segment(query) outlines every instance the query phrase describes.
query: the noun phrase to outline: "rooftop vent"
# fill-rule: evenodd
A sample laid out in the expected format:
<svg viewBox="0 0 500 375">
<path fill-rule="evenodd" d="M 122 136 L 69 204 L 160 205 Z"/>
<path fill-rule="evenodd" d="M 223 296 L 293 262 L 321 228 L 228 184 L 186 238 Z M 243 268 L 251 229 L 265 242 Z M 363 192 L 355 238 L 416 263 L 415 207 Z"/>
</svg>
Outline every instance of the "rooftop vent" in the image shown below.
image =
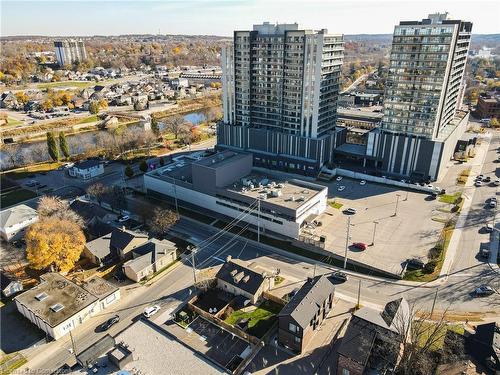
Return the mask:
<svg viewBox="0 0 500 375">
<path fill-rule="evenodd" d="M 46 299 L 47 297 L 48 299 L 48 295 L 44 292 L 38 294 L 34 297 L 39 301 L 42 301 Z"/>
<path fill-rule="evenodd" d="M 247 283 L 249 281 L 250 277 L 248 274 L 247 277 L 246 275 L 243 279 L 243 282 Z"/>
<path fill-rule="evenodd" d="M 62 304 L 58 303 L 53 305 L 49 308 L 54 312 L 58 312 L 65 308 L 64 307 Z"/>
<path fill-rule="evenodd" d="M 231 276 L 235 276 L 236 275 L 238 271 L 235 269 L 234 269 L 230 272 Z"/>
</svg>

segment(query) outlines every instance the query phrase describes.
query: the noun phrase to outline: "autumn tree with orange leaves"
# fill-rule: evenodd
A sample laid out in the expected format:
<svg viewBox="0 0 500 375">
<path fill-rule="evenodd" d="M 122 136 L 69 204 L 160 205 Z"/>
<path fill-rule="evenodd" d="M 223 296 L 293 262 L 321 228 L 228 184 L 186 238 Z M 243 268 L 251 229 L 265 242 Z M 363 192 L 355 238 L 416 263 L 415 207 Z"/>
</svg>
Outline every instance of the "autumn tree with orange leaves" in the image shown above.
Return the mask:
<svg viewBox="0 0 500 375">
<path fill-rule="evenodd" d="M 48 217 L 30 226 L 25 236 L 27 257 L 29 263 L 32 268 L 41 270 L 50 268 L 51 271 L 64 272 L 70 271 L 78 260 L 84 248 L 85 242 L 85 237 L 81 229 L 76 223 L 56 217 Z"/>
</svg>

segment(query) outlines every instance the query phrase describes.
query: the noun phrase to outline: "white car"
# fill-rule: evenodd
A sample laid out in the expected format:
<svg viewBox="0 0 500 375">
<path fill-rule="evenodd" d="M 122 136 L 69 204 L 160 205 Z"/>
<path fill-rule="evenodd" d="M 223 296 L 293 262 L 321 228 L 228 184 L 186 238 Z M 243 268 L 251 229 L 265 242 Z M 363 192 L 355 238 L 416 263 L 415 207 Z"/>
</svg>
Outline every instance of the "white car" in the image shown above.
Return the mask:
<svg viewBox="0 0 500 375">
<path fill-rule="evenodd" d="M 147 318 L 149 318 L 155 314 L 160 310 L 160 306 L 156 305 L 148 307 L 144 310 L 143 315 Z"/>
<path fill-rule="evenodd" d="M 482 181 L 478 180 L 475 182 L 475 186 L 477 187 L 481 187 L 482 185 Z"/>
<path fill-rule="evenodd" d="M 129 220 L 130 220 L 130 216 L 128 215 L 125 215 L 118 217 L 118 222 L 125 222 Z"/>
<path fill-rule="evenodd" d="M 494 181 L 494 185 L 496 186 L 500 186 L 500 179 L 499 181 L 498 179 Z"/>
<path fill-rule="evenodd" d="M 361 180 L 360 183 L 360 185 L 363 185 L 361 186 L 366 185 L 366 181 L 365 180 Z"/>
<path fill-rule="evenodd" d="M 339 186 L 338 189 L 338 191 L 343 191 L 345 188 L 345 186 Z"/>
<path fill-rule="evenodd" d="M 336 179 L 337 182 L 338 180 L 338 182 L 342 180 L 344 178 L 342 176 L 338 176 Z"/>
</svg>

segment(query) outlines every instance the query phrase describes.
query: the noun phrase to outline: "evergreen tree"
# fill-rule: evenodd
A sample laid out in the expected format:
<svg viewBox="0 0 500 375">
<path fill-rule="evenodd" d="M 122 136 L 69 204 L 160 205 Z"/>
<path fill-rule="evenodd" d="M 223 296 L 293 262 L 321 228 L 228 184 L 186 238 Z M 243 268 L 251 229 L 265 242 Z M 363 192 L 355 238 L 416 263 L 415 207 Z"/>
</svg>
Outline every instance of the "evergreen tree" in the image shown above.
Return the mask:
<svg viewBox="0 0 500 375">
<path fill-rule="evenodd" d="M 159 136 L 160 134 L 160 130 L 158 120 L 153 117 L 151 120 L 151 130 L 155 136 Z"/>
<path fill-rule="evenodd" d="M 125 175 L 129 178 L 133 177 L 134 173 L 133 169 L 129 166 L 131 165 L 127 165 L 125 169 Z"/>
<path fill-rule="evenodd" d="M 64 132 L 61 131 L 59 134 L 59 146 L 61 151 L 65 158 L 69 158 L 70 156 L 69 148 Z"/>
<path fill-rule="evenodd" d="M 47 132 L 47 140 L 48 152 L 53 161 L 58 161 L 60 156 L 58 147 L 53 133 L 51 132 Z"/>
</svg>

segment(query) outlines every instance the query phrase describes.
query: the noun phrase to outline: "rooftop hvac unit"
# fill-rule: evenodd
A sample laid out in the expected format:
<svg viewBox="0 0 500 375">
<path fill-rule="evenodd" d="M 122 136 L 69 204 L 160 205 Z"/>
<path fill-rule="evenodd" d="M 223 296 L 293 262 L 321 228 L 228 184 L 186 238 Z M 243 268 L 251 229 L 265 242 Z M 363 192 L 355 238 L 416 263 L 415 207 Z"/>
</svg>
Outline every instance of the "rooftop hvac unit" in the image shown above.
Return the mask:
<svg viewBox="0 0 500 375">
<path fill-rule="evenodd" d="M 275 197 L 280 197 L 282 194 L 281 190 L 272 190 L 271 193 L 272 196 Z"/>
<path fill-rule="evenodd" d="M 283 183 L 279 183 L 277 186 L 280 188 L 283 188 L 284 186 L 284 184 Z"/>
<path fill-rule="evenodd" d="M 269 182 L 270 181 L 266 178 L 264 178 L 259 182 L 263 185 L 267 185 Z"/>
<path fill-rule="evenodd" d="M 250 182 L 249 187 L 251 190 L 254 189 L 254 185 L 251 183 Z"/>
<path fill-rule="evenodd" d="M 291 196 L 290 199 L 290 201 L 294 202 L 295 201 L 295 197 L 293 196 Z"/>
<path fill-rule="evenodd" d="M 267 198 L 267 194 L 261 193 L 263 194 L 259 194 L 259 198 L 263 200 L 266 200 Z"/>
</svg>

